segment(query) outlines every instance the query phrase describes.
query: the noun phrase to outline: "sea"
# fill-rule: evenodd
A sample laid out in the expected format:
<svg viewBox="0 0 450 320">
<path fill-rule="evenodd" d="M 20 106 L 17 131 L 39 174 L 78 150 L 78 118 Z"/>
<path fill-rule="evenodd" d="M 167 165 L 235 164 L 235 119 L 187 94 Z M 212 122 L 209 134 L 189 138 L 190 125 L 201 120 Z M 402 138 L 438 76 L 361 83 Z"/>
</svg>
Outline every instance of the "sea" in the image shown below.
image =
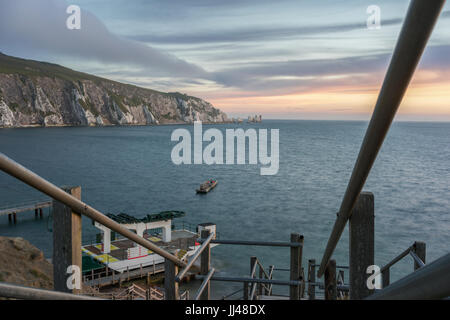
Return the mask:
<svg viewBox="0 0 450 320">
<path fill-rule="evenodd" d="M 289 241 L 291 233 L 304 234 L 303 265 L 307 271 L 307 259 L 315 259 L 319 263 L 330 234 L 364 136 L 368 123 L 363 121 L 266 120 L 260 123 L 222 124 L 204 124 L 202 129 L 217 128 L 225 134 L 225 129 L 279 129 L 279 169 L 276 175 L 261 175 L 259 164 L 230 164 L 226 165 L 188 164 L 175 165 L 170 155 L 177 142 L 171 141 L 173 130 L 183 128 L 193 132 L 193 125 L 33 128 L 0 129 L 0 151 L 19 163 L 59 186 L 81 186 L 83 201 L 104 213 L 126 213 L 137 217 L 168 210 L 181 210 L 187 214 L 177 222 L 195 225 L 206 222 L 216 223 L 220 239 L 276 241 Z M 394 122 L 386 138 L 364 188 L 375 195 L 375 263 L 381 267 L 417 240 L 426 243 L 426 259 L 429 263 L 450 251 L 450 123 L 426 122 Z M 263 247 L 220 245 L 212 248 L 212 263 L 218 275 L 244 277 L 250 273 L 250 256 L 256 256 L 266 268 L 275 265 L 274 279 L 288 279 L 289 249 L 281 247 Z M 44 219 L 35 219 L 34 213 L 19 213 L 17 224 L 9 224 L 7 216 L 0 216 L 0 236 L 23 237 L 42 250 L 47 258 L 52 257 L 52 230 L 48 211 L 44 208 Z M 0 208 L 46 197 L 37 191 L 0 171 Z M 211 289 L 213 298 L 219 298 L 242 288 L 242 284 L 229 282 L 212 282 Z M 391 269 L 391 282 L 413 272 L 413 259 L 407 256 Z M 339 265 L 348 265 L 348 230 L 347 226 L 333 256 Z M 90 243 L 98 231 L 86 217 L 83 221 L 83 243 Z M 195 189 L 204 181 L 211 178 L 218 179 L 218 186 L 206 195 L 196 194 Z M 196 280 L 182 286 L 194 292 L 200 282 Z M 288 288 L 274 287 L 274 292 L 281 295 L 288 293 Z"/>
</svg>

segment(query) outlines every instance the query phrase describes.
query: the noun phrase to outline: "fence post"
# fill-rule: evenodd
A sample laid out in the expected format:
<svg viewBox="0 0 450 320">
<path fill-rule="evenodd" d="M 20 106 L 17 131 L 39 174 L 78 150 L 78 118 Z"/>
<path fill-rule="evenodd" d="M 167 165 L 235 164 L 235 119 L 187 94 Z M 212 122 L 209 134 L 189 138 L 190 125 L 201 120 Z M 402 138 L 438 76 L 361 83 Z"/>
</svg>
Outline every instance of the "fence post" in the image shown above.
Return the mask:
<svg viewBox="0 0 450 320">
<path fill-rule="evenodd" d="M 368 289 L 366 282 L 368 276 L 366 272 L 368 266 L 374 265 L 374 197 L 372 193 L 368 192 L 361 192 L 352 211 L 349 226 L 349 267 L 350 299 L 362 299 L 370 295 L 373 290 Z"/>
<path fill-rule="evenodd" d="M 57 201 L 53 200 L 53 264 L 54 286 L 55 291 L 69 292 L 77 294 L 81 293 L 81 288 L 76 288 L 79 283 L 81 286 L 82 262 L 81 240 L 82 224 L 81 215 L 72 212 L 71 208 Z M 68 288 L 67 283 L 68 277 L 73 275 L 67 273 L 68 266 L 75 266 L 79 268 L 80 274 L 80 280 L 75 275 L 75 284 L 73 289 Z M 81 199 L 81 186 L 75 187 L 66 187 L 62 189 L 79 200 Z"/>
<path fill-rule="evenodd" d="M 201 259 L 200 272 L 201 275 L 206 275 L 209 273 L 210 267 L 210 245 L 208 244 L 207 246 L 201 254 L 200 259 Z M 200 300 L 209 300 L 210 298 L 210 283 L 209 280 L 205 288 L 200 297 Z M 201 237 L 202 239 L 206 239 L 208 238 L 210 234 L 210 230 L 204 229 L 201 232 Z"/>
<path fill-rule="evenodd" d="M 332 258 L 327 265 L 324 275 L 325 287 L 325 299 L 328 300 L 336 300 L 337 298 L 337 293 L 336 272 L 336 261 Z"/>
<path fill-rule="evenodd" d="M 178 272 L 178 267 L 171 261 L 167 259 L 165 259 L 165 266 L 164 264 L 165 270 L 165 277 L 164 281 L 165 291 L 165 300 L 179 300 L 179 289 L 178 282 L 175 281 L 175 277 Z"/>
<path fill-rule="evenodd" d="M 290 280 L 301 281 L 302 253 L 302 246 L 296 247 L 290 247 Z M 300 300 L 300 285 L 290 285 L 290 300 Z M 291 242 L 298 242 L 303 243 L 303 236 L 297 233 L 292 233 L 290 238 Z"/>
<path fill-rule="evenodd" d="M 315 266 L 316 262 L 315 259 L 310 259 L 308 262 L 308 294 L 309 300 L 314 300 L 315 298 L 315 285 L 310 284 L 312 283 L 315 283 L 316 279 L 316 275 Z"/>
<path fill-rule="evenodd" d="M 390 283 L 390 269 L 388 268 L 386 269 L 382 272 L 382 286 L 383 288 L 387 287 Z"/>
<path fill-rule="evenodd" d="M 416 255 L 421 259 L 424 264 L 425 264 L 426 254 L 426 245 L 424 242 L 416 241 L 413 246 L 413 250 Z M 414 270 L 416 270 L 420 268 L 420 266 L 415 260 L 414 262 Z"/>
</svg>

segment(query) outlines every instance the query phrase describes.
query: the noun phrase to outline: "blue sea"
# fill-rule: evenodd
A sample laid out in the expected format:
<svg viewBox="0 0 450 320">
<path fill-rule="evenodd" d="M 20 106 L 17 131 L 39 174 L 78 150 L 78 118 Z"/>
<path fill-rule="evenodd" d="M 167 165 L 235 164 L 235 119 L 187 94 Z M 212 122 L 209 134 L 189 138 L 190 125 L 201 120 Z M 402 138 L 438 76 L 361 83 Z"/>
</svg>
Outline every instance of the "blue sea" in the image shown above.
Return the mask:
<svg viewBox="0 0 450 320">
<path fill-rule="evenodd" d="M 215 222 L 221 238 L 272 241 L 288 241 L 290 233 L 297 232 L 305 236 L 304 268 L 308 259 L 320 261 L 334 222 L 367 126 L 367 122 L 333 121 L 288 121 L 268 120 L 258 124 L 231 124 L 203 125 L 204 130 L 214 127 L 223 131 L 228 128 L 280 129 L 279 173 L 271 176 L 260 175 L 260 165 L 174 165 L 171 160 L 171 151 L 176 142 L 171 141 L 171 133 L 178 128 L 193 130 L 193 126 L 85 127 L 0 129 L 0 151 L 57 185 L 80 185 L 82 189 L 82 200 L 104 213 L 125 212 L 138 217 L 165 210 L 183 210 L 187 215 L 181 220 L 194 224 L 208 222 Z M 375 263 L 382 266 L 415 241 L 426 241 L 428 262 L 448 253 L 450 247 L 450 123 L 394 122 L 363 190 L 375 193 Z M 289 267 L 289 248 L 253 247 L 219 245 L 212 250 L 212 262 L 220 275 L 246 276 L 250 270 L 250 256 L 257 256 L 265 266 L 274 265 L 280 269 Z M 52 234 L 48 229 L 47 212 L 45 208 L 45 219 L 35 220 L 33 213 L 18 214 L 18 224 L 10 225 L 6 216 L 0 217 L 0 235 L 24 237 L 44 251 L 47 258 L 52 256 Z M 42 197 L 38 192 L 0 171 L 0 207 Z M 343 234 L 334 255 L 338 265 L 348 265 L 348 229 Z M 392 280 L 399 279 L 413 270 L 413 262 L 409 256 L 391 270 Z M 219 297 L 240 288 L 241 284 L 212 282 L 213 297 Z M 217 178 L 219 185 L 206 196 L 197 195 L 194 190 L 207 178 Z M 96 229 L 92 226 L 89 219 L 84 219 L 83 238 L 86 243 L 95 238 Z M 289 277 L 288 272 L 276 271 L 273 276 L 281 280 Z M 285 288 L 276 288 L 281 294 L 287 292 Z M 194 287 L 199 284 L 195 282 L 186 286 Z"/>
</svg>

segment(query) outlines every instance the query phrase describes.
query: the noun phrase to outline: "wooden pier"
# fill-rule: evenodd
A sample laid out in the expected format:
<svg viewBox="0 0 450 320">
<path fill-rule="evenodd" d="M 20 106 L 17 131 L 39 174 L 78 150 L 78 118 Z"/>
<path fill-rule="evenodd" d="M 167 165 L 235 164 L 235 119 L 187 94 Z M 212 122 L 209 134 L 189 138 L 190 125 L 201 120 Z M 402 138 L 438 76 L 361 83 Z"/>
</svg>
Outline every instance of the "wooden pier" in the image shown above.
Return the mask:
<svg viewBox="0 0 450 320">
<path fill-rule="evenodd" d="M 41 199 L 39 200 L 33 200 L 14 205 L 10 205 L 0 208 L 0 216 L 8 215 L 8 221 L 11 222 L 17 223 L 17 214 L 23 212 L 30 212 L 34 211 L 36 219 L 38 216 L 43 219 L 43 209 L 52 207 L 52 201 L 47 199 Z"/>
</svg>

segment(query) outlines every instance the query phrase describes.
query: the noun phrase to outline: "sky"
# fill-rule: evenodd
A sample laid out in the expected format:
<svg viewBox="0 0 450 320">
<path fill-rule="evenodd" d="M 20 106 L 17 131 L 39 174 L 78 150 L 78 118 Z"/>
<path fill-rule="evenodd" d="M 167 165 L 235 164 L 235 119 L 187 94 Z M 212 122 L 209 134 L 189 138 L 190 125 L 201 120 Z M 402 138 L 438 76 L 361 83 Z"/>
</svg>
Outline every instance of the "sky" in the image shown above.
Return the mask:
<svg viewBox="0 0 450 320">
<path fill-rule="evenodd" d="M 0 0 L 0 51 L 9 55 L 61 64 L 67 67 L 122 82 L 167 92 L 177 91 L 205 99 L 232 117 L 245 117 L 260 113 L 264 118 L 286 119 L 369 120 L 409 3 L 405 0 L 347 0 L 304 0 L 127 0 Z M 396 120 L 421 121 L 450 121 L 450 6 L 447 2 L 398 113 Z M 65 12 L 69 5 L 78 5 L 81 9 L 80 30 L 70 30 L 65 26 L 69 14 Z M 371 4 L 380 7 L 380 29 L 368 29 L 366 22 L 370 15 L 366 10 Z"/>
</svg>

